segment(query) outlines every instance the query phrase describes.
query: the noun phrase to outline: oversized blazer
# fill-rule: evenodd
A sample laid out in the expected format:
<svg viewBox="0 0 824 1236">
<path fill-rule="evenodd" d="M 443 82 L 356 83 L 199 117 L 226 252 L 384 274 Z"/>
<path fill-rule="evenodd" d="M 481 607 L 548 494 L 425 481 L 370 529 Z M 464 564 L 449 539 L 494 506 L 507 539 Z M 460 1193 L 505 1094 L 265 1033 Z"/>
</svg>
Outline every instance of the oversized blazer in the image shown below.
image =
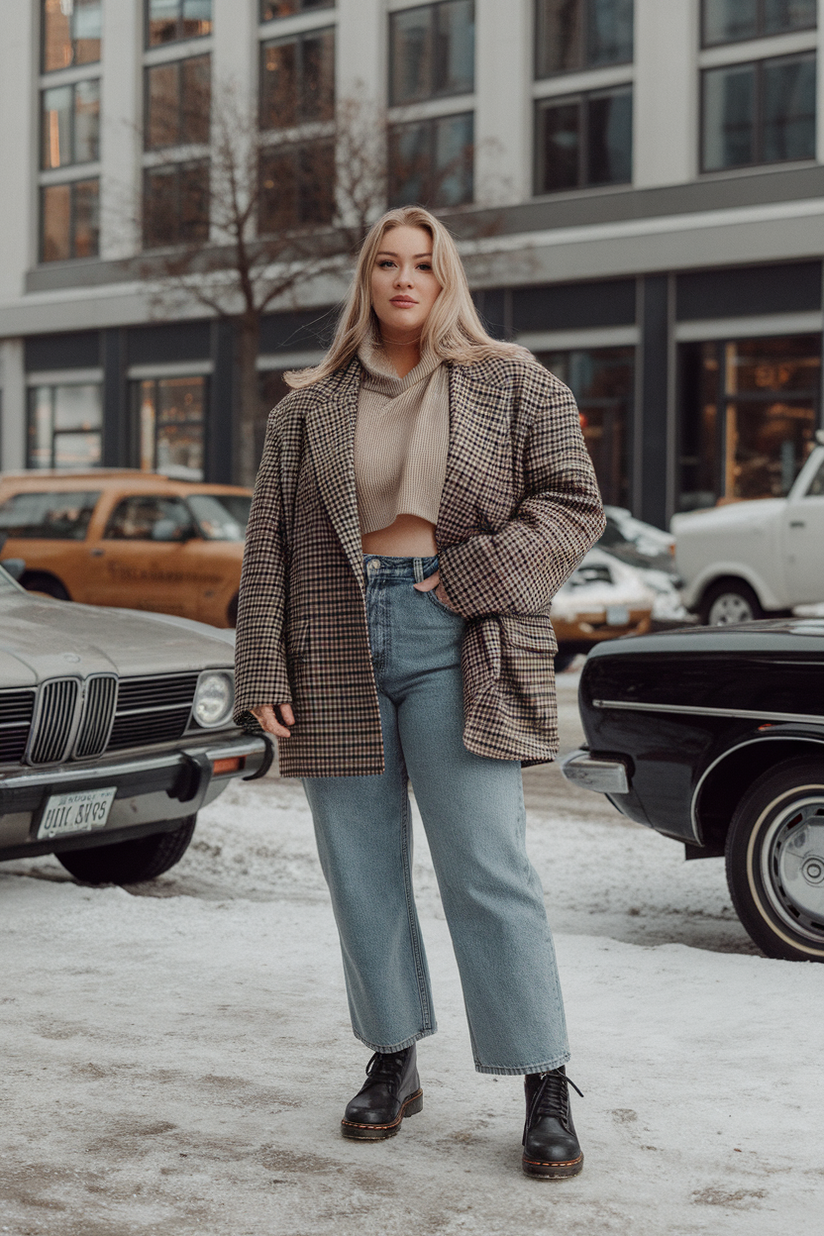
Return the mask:
<svg viewBox="0 0 824 1236">
<path fill-rule="evenodd" d="M 491 358 L 471 365 L 449 365 L 449 442 L 445 480 L 435 534 L 441 578 L 452 606 L 467 620 L 462 649 L 465 747 L 481 756 L 537 762 L 553 759 L 558 743 L 553 654 L 558 648 L 549 616 L 553 596 L 603 530 L 605 516 L 571 391 L 534 360 Z M 348 365 L 315 385 L 291 392 L 271 413 L 248 526 L 239 597 L 236 654 L 236 720 L 252 724 L 251 706 L 291 702 L 296 717 L 290 738 L 279 742 L 280 772 L 287 776 L 375 775 L 384 769 L 378 697 L 370 654 L 354 467 L 354 436 L 361 371 L 355 357 Z"/>
</svg>

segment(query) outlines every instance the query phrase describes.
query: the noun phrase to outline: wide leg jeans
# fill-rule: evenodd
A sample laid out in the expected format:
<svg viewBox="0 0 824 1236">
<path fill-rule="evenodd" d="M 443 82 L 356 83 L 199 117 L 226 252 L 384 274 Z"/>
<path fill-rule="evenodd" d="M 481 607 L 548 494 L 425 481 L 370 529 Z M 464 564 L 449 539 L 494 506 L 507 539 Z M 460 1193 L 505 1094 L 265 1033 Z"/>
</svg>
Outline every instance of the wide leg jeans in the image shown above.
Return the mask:
<svg viewBox="0 0 824 1236">
<path fill-rule="evenodd" d="M 526 854 L 524 807 L 520 763 L 481 757 L 467 751 L 462 742 L 463 709 L 460 652 L 464 620 L 441 604 L 433 594 L 412 588 L 437 568 L 437 558 L 364 557 L 370 641 L 381 711 L 385 769 L 383 775 L 303 779 L 313 817 L 321 863 L 329 887 L 340 938 L 353 1031 L 370 1049 L 389 1053 L 436 1031 L 428 967 L 412 888 L 412 836 L 408 784 L 411 780 L 428 841 L 458 965 L 476 1069 L 482 1072 L 511 1075 L 557 1068 L 569 1058 L 562 998 L 540 881 Z"/>
</svg>

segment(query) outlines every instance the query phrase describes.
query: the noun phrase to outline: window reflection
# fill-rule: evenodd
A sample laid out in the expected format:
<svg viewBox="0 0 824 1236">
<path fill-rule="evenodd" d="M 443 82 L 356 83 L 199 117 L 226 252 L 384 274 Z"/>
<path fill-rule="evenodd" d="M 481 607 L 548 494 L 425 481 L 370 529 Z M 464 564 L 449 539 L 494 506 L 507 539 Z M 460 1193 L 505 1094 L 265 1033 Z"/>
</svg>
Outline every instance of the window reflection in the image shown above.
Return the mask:
<svg viewBox="0 0 824 1236">
<path fill-rule="evenodd" d="M 545 193 L 594 185 L 631 182 L 632 176 L 632 86 L 626 86 L 558 100 L 539 101 L 537 105 L 536 126 L 537 141 L 536 192 Z"/>
<path fill-rule="evenodd" d="M 453 206 L 472 201 L 473 192 L 474 117 L 472 112 L 392 127 L 389 136 L 389 198 L 391 207 L 415 202 L 432 207 Z"/>
<path fill-rule="evenodd" d="M 46 169 L 79 163 L 96 161 L 99 157 L 100 105 L 100 83 L 98 78 L 47 89 L 42 94 L 41 137 L 41 166 Z"/>
<path fill-rule="evenodd" d="M 334 112 L 334 28 L 329 28 L 289 38 L 264 42 L 261 47 L 260 102 L 260 127 L 269 130 L 283 129 L 306 123 L 331 120 Z"/>
<path fill-rule="evenodd" d="M 146 71 L 146 110 L 145 143 L 147 150 L 179 145 L 208 143 L 210 131 L 211 57 L 207 55 L 150 67 Z"/>
<path fill-rule="evenodd" d="M 96 62 L 101 59 L 101 0 L 43 0 L 42 15 L 42 66 L 45 73 L 73 66 Z"/>
<path fill-rule="evenodd" d="M 708 70 L 703 74 L 703 170 L 709 171 L 752 164 L 815 158 L 816 137 L 816 58 L 813 53 Z"/>
<path fill-rule="evenodd" d="M 41 261 L 45 262 L 97 256 L 99 247 L 99 182 L 95 179 L 48 186 L 41 188 Z"/>
<path fill-rule="evenodd" d="M 134 385 L 134 393 L 139 456 L 139 467 L 144 470 L 182 479 L 199 480 L 203 478 L 204 460 L 204 418 L 206 379 L 199 376 L 144 380 Z"/>
<path fill-rule="evenodd" d="M 36 469 L 62 467 L 84 468 L 97 466 L 101 460 L 101 433 L 102 417 L 101 390 L 98 384 L 37 385 L 29 390 L 28 443 L 27 468 Z"/>
<path fill-rule="evenodd" d="M 474 91 L 474 0 L 445 0 L 445 2 L 411 8 L 390 15 L 390 97 L 392 104 L 407 103 L 435 97 Z"/>
<path fill-rule="evenodd" d="M 633 0 L 536 0 L 536 77 L 543 78 L 571 70 L 631 62 L 633 58 Z"/>
<path fill-rule="evenodd" d="M 204 36 L 210 34 L 212 29 L 212 0 L 147 0 L 147 34 L 149 47 L 184 39 Z"/>
<path fill-rule="evenodd" d="M 815 28 L 817 19 L 817 0 L 703 0 L 703 44 L 707 46 L 733 42 L 795 30 Z"/>
</svg>

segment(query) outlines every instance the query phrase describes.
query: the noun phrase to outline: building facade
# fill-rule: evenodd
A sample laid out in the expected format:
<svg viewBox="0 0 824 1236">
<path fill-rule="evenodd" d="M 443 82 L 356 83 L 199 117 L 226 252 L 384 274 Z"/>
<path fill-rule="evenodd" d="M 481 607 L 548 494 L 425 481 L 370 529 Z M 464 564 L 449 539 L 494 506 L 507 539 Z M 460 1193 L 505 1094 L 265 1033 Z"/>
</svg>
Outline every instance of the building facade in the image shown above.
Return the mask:
<svg viewBox="0 0 824 1236">
<path fill-rule="evenodd" d="M 233 478 L 234 335 L 231 323 L 200 309 L 170 321 L 158 318 L 137 259 L 210 235 L 210 113 L 222 82 L 253 100 L 266 141 L 257 227 L 325 226 L 335 194 L 333 116 L 340 101 L 358 97 L 387 119 L 388 201 L 423 201 L 440 210 L 461 240 L 479 309 L 492 332 L 522 342 L 574 389 L 605 500 L 663 527 L 676 510 L 787 492 L 821 424 L 822 264 L 824 257 L 824 92 L 817 85 L 824 21 L 818 0 L 442 0 L 424 5 L 401 0 L 24 0 L 6 8 L 0 55 L 0 162 L 5 172 L 0 233 L 0 464 L 5 469 L 121 464 L 222 481 Z M 326 277 L 263 319 L 259 361 L 262 410 L 282 394 L 282 371 L 320 359 L 343 288 Z"/>
</svg>

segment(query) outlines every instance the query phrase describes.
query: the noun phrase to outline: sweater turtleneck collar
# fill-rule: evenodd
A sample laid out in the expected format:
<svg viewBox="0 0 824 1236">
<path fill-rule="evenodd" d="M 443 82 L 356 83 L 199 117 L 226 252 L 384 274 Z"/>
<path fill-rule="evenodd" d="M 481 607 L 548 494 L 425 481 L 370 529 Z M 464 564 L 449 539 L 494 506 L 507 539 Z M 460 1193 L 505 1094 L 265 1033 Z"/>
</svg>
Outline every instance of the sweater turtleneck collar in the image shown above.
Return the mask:
<svg viewBox="0 0 824 1236">
<path fill-rule="evenodd" d="M 403 377 L 399 376 L 380 343 L 373 335 L 363 342 L 358 351 L 358 358 L 365 371 L 363 381 L 369 388 L 391 397 L 396 397 L 429 377 L 441 362 L 439 358 L 429 349 L 423 352 L 417 365 Z"/>
</svg>

